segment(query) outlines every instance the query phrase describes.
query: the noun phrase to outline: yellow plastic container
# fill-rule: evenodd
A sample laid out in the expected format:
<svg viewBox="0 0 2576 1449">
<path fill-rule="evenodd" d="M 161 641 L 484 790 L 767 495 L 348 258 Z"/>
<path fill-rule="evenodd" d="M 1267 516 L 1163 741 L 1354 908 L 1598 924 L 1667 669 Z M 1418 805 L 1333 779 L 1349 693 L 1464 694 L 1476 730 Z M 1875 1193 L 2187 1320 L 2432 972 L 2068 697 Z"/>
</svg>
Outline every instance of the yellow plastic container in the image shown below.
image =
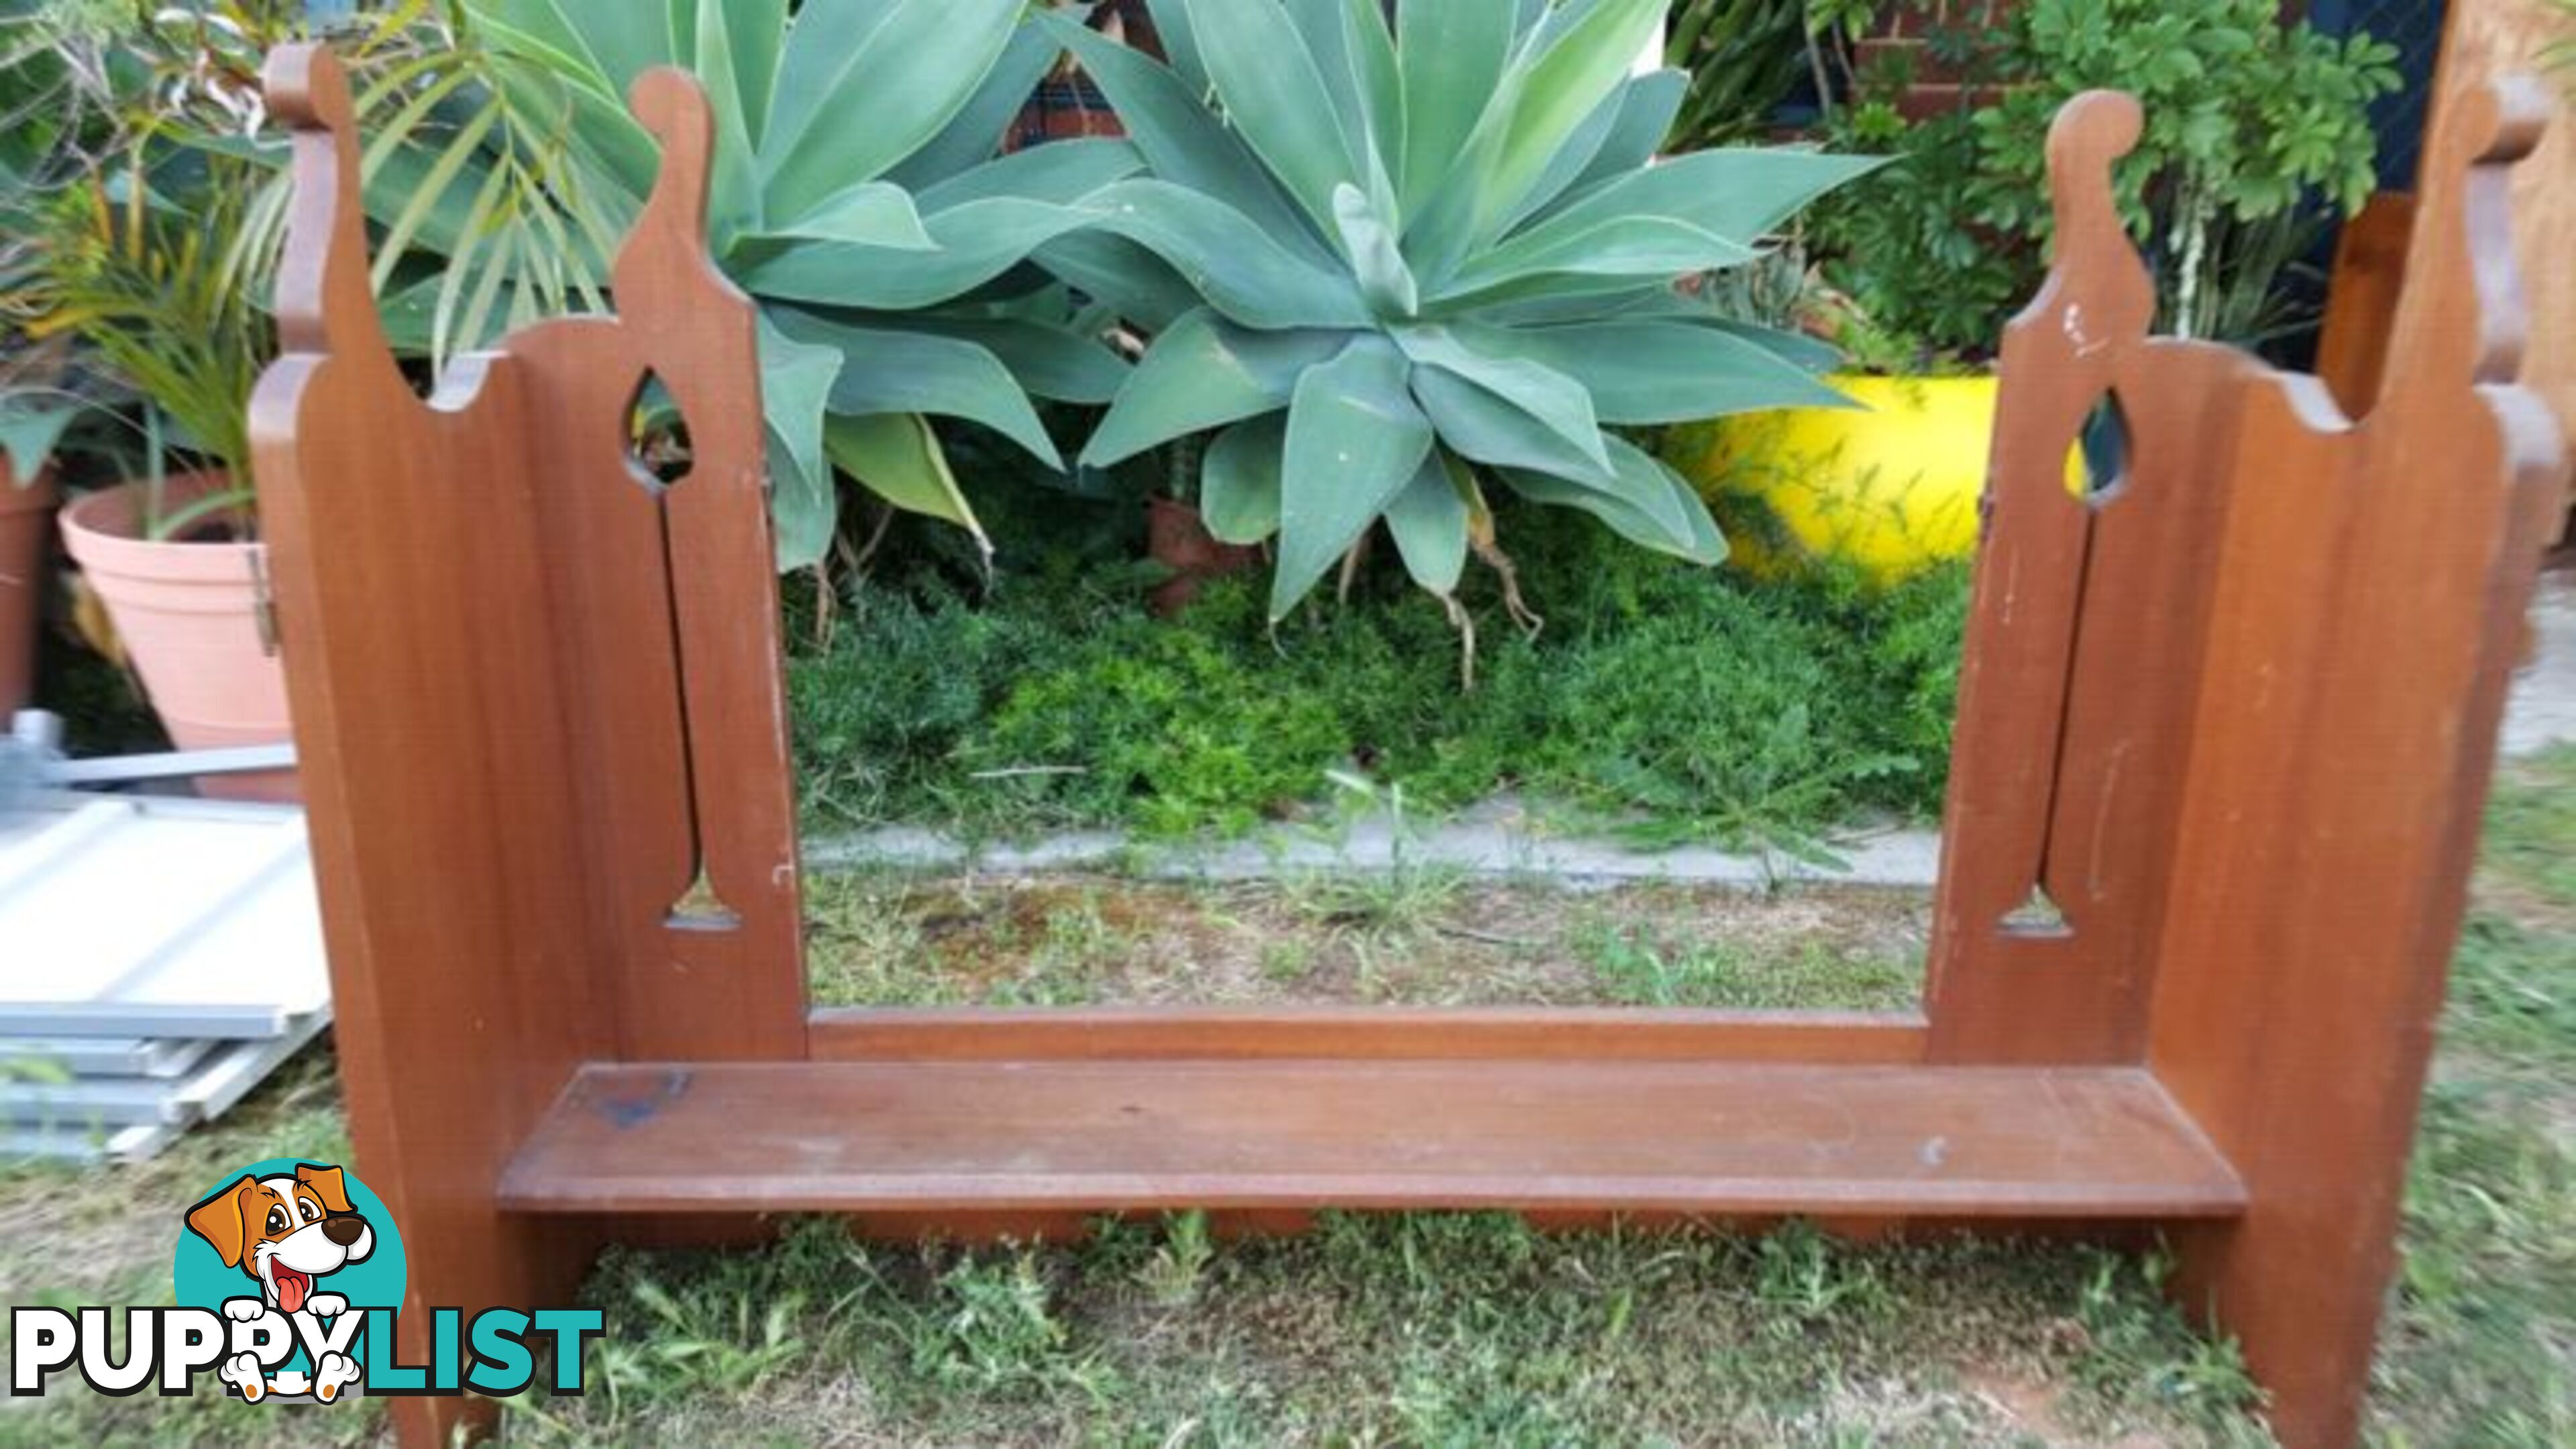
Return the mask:
<svg viewBox="0 0 2576 1449">
<path fill-rule="evenodd" d="M 1974 552 L 1979 502 L 1988 468 L 1999 383 L 1991 376 L 1924 378 L 1838 375 L 1828 381 L 1860 406 L 1849 409 L 1798 409 L 1715 420 L 1676 431 L 1670 461 L 1707 496 L 1728 528 L 1735 563 L 1758 576 L 1774 576 L 1795 569 L 1801 556 L 1845 559 L 1884 584 Z M 1747 514 L 1774 527 L 1746 526 Z"/>
</svg>

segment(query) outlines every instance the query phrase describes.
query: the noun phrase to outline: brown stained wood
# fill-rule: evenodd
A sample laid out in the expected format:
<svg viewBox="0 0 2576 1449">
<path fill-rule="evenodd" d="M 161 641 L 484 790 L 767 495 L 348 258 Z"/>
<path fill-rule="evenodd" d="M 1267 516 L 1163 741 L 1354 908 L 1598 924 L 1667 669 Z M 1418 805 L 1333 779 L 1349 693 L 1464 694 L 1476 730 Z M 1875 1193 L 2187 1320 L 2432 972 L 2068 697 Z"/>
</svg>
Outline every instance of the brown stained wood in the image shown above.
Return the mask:
<svg viewBox="0 0 2576 1449">
<path fill-rule="evenodd" d="M 2404 1162 L 2524 604 L 2563 477 L 2559 427 L 2514 380 L 2523 355 L 2503 167 L 2538 136 L 2536 93 L 2506 85 L 2443 106 L 2371 413 L 2350 423 L 2324 387 L 2218 347 L 2148 337 L 2153 295 L 2111 208 L 2107 169 L 2140 127 L 2123 97 L 2080 97 L 2050 138 L 2060 251 L 2046 289 L 2010 330 L 1924 1015 L 1535 1011 L 823 1012 L 806 1019 L 752 311 L 699 247 L 711 132 L 693 85 L 650 74 L 634 96 L 668 163 L 615 275 L 620 316 L 549 321 L 459 364 L 433 404 L 416 399 L 386 351 L 370 296 L 347 85 L 327 55 L 290 47 L 271 61 L 271 108 L 296 129 L 296 189 L 277 305 L 286 354 L 260 385 L 251 418 L 333 969 L 356 1164 L 405 1228 L 412 1286 L 405 1356 L 425 1356 L 423 1304 L 526 1307 L 565 1299 L 604 1235 L 734 1242 L 754 1214 L 837 1210 L 886 1230 L 1056 1228 L 1087 1212 L 1214 1208 L 1284 1228 L 1323 1208 L 1504 1208 L 1567 1224 L 1629 1213 L 1761 1223 L 1795 1213 L 1873 1233 L 1930 1221 L 2163 1223 L 2182 1248 L 2184 1301 L 2240 1340 L 2290 1449 L 2350 1443 L 2390 1260 Z M 649 376 L 687 418 L 689 472 L 667 483 L 629 457 L 630 418 Z M 2106 397 L 2127 422 L 2128 466 L 2106 492 L 2070 497 L 2062 460 Z M 392 1411 L 405 1444 L 426 1447 L 489 1422 L 474 1401 L 405 1398 Z"/>
<path fill-rule="evenodd" d="M 1900 1065 L 1922 1061 L 1927 1037 L 1922 1017 L 1907 1013 L 1830 1013 L 1599 1009 L 1196 1009 L 1111 1008 L 1021 1010 L 827 1009 L 812 1014 L 809 1046 L 815 1060 L 866 1061 L 1147 1060 L 1254 1060 L 1299 1059 L 1556 1062 L 1591 1059 L 1873 1064 Z"/>
<path fill-rule="evenodd" d="M 2518 252 L 2525 260 L 2525 299 L 2531 322 L 2521 379 L 2556 415 L 2564 432 L 2576 443 L 2576 390 L 2576 268 L 2564 263 L 2576 224 L 2576 126 L 2553 125 L 2530 156 L 2514 167 L 2512 186 L 2512 230 Z M 2570 94 L 2568 65 L 2576 65 L 2576 13 L 2554 0 L 2452 0 L 2446 9 L 2436 95 L 2446 99 L 2476 92 L 2480 78 L 2519 70 L 2545 74 L 2563 105 Z M 2444 121 L 2438 102 L 2432 124 L 2437 131 Z M 2562 515 L 2555 528 L 2563 539 L 2568 519 Z"/>
<path fill-rule="evenodd" d="M 502 1215 L 492 1193 L 501 1166 L 577 1066 L 640 1041 L 659 1054 L 802 1055 L 802 983 L 795 951 L 796 906 L 748 312 L 696 252 L 698 176 L 675 174 L 644 219 L 617 276 L 626 319 L 563 321 L 453 367 L 432 404 L 418 399 L 388 352 L 370 293 L 352 107 L 344 74 L 324 50 L 295 45 L 269 60 L 269 106 L 293 131 L 295 189 L 275 301 L 283 354 L 252 398 L 250 424 L 311 827 L 357 1171 L 387 1200 L 410 1249 L 404 1355 L 421 1362 L 431 1324 L 420 1304 L 523 1307 L 569 1300 L 598 1236 L 595 1227 Z M 655 507 L 622 464 L 625 407 L 646 367 L 670 378 L 692 408 L 700 467 L 675 493 L 685 536 L 666 572 Z M 638 892 L 683 891 L 695 874 L 685 822 L 653 775 L 619 776 L 639 761 L 666 768 L 694 756 L 717 787 L 691 796 L 709 870 L 744 923 L 721 941 L 656 939 L 627 908 Z M 704 169 L 706 117 L 691 87 L 668 76 L 638 86 L 645 119 L 673 140 L 675 173 Z M 406 1397 L 392 1411 L 407 1444 L 434 1444 L 489 1420 L 483 1401 Z M 673 639 L 692 685 L 684 734 Z M 617 500 L 587 515 L 581 497 L 605 491 Z"/>
<path fill-rule="evenodd" d="M 609 986 L 624 1057 L 719 1059 L 801 1057 L 804 1008 L 796 847 L 752 305 L 705 258 L 702 239 L 713 126 L 696 89 L 675 71 L 638 78 L 636 112 L 667 148 L 657 190 L 614 266 L 618 318 L 573 318 L 541 325 L 507 343 L 533 374 L 533 402 L 550 424 L 527 439 L 543 489 L 536 526 L 559 550 L 544 609 L 579 680 L 568 720 L 594 872 L 596 927 L 618 965 Z M 687 420 L 688 472 L 665 487 L 629 458 L 631 404 L 649 374 Z"/>
<path fill-rule="evenodd" d="M 2318 348 L 2317 373 L 2341 408 L 2354 415 L 2366 410 L 2377 396 L 2384 376 L 2388 342 L 2404 280 L 2408 241 L 2413 229 L 2415 207 L 2411 192 L 2382 192 L 2372 196 L 2361 212 L 2346 222 L 2338 238 Z"/>
<path fill-rule="evenodd" d="M 2352 1442 L 2393 1249 L 2408 1152 L 2525 607 L 2563 474 L 2559 430 L 2534 397 L 2513 384 L 2521 348 L 2504 167 L 2530 150 L 2548 105 L 2527 80 L 2453 99 L 2431 143 L 2409 270 L 2376 409 L 2348 424 L 2315 380 L 2265 376 L 2252 387 L 2234 450 L 2217 461 L 2241 480 L 2213 546 L 2219 572 L 2155 1000 L 2151 1065 L 2246 1177 L 2252 1201 L 2242 1224 L 2185 1237 L 2180 1298 L 2233 1333 L 2271 1395 L 2275 1430 L 2292 1449 Z"/>
<path fill-rule="evenodd" d="M 2234 1212 L 2242 1203 L 2233 1175 L 2142 1070 L 1759 1066 L 1665 1063 L 1514 1064 L 1176 1061 L 592 1066 L 575 1081 L 502 1179 L 504 1205 L 527 1212 L 687 1212 L 750 1202 L 785 1211 L 1145 1211 L 1190 1208 L 1478 1208 L 2193 1217 Z"/>
<path fill-rule="evenodd" d="M 2142 118 L 2129 97 L 2096 92 L 2070 102 L 2050 135 L 2059 247 L 2044 289 L 2006 332 L 2000 366 L 2002 388 L 1965 657 L 1927 989 L 1934 1059 L 1943 1061 L 2134 1062 L 2143 1048 L 2154 936 L 2165 893 L 2177 790 L 2188 759 L 2191 689 L 2209 596 L 2209 536 L 2229 482 L 2209 461 L 2234 428 L 2232 384 L 2256 364 L 2230 349 L 2149 338 L 2155 292 L 2112 204 L 2108 168 L 2135 143 Z M 2108 400 L 2126 422 L 2126 473 L 2091 501 L 2069 493 L 2066 459 L 2091 414 Z M 2062 929 L 2037 929 L 2016 919 L 2039 891 L 2062 918 Z"/>
</svg>

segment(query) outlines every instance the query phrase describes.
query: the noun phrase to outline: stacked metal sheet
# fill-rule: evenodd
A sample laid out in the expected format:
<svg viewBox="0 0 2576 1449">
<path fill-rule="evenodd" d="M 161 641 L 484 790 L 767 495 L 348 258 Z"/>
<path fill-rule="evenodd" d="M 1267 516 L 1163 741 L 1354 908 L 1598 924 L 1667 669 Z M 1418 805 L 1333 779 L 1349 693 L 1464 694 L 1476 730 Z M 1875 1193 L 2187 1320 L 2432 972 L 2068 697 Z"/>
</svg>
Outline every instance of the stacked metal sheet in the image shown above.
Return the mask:
<svg viewBox="0 0 2576 1449">
<path fill-rule="evenodd" d="M 145 1157 L 193 1125 L 219 1116 L 329 1023 L 329 988 L 302 814 L 296 809 L 162 797 L 63 794 L 21 794 L 0 815 L 0 1156 Z"/>
</svg>

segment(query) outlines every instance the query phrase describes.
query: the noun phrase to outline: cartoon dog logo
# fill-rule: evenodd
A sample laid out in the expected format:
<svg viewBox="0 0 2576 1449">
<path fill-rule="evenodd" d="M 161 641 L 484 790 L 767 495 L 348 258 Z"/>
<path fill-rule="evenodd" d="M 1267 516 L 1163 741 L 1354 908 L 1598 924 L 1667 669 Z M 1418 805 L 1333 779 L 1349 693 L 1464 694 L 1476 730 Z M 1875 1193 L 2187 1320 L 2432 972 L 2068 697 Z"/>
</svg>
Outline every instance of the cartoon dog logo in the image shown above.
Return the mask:
<svg viewBox="0 0 2576 1449">
<path fill-rule="evenodd" d="M 228 1298 L 222 1306 L 226 1318 L 247 1323 L 271 1312 L 331 1319 L 349 1310 L 344 1296 L 319 1288 L 320 1281 L 349 1264 L 366 1259 L 376 1246 L 373 1227 L 350 1203 L 341 1167 L 299 1162 L 288 1175 L 243 1176 L 188 1210 L 186 1226 L 214 1248 L 227 1268 L 237 1268 L 258 1285 L 259 1295 Z M 219 1367 L 219 1376 L 253 1403 L 268 1393 L 294 1394 L 309 1391 L 326 1403 L 361 1372 L 346 1354 L 325 1353 L 309 1378 L 292 1370 L 266 1380 L 255 1356 L 243 1353 Z"/>
</svg>

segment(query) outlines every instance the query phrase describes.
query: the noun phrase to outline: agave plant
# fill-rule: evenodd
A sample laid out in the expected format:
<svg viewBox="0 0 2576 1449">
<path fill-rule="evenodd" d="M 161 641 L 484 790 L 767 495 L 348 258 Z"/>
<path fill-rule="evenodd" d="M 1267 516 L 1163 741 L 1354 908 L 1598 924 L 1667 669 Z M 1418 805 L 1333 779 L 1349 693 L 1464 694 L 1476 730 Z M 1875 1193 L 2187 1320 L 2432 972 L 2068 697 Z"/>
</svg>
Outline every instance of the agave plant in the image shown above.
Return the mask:
<svg viewBox="0 0 2576 1449">
<path fill-rule="evenodd" d="M 1687 88 L 1679 71 L 1632 76 L 1667 0 L 1399 0 L 1391 25 L 1378 0 L 1152 0 L 1169 67 L 1053 19 L 1050 23 L 1116 107 L 1150 173 L 1112 183 L 1085 201 L 1097 230 L 1050 246 L 1039 259 L 1159 332 L 1090 441 L 1083 461 L 1105 466 L 1160 442 L 1210 429 L 1200 501 L 1212 532 L 1236 544 L 1277 537 L 1270 614 L 1282 618 L 1382 518 L 1414 580 L 1451 604 L 1471 547 L 1496 564 L 1485 485 L 1588 512 L 1640 544 L 1706 563 L 1723 558 L 1725 544 L 1696 493 L 1654 457 L 1607 429 L 1838 400 L 1799 341 L 1724 320 L 1674 286 L 1677 279 L 1756 260 L 1762 239 L 1807 201 L 1870 163 L 1797 150 L 1727 149 L 1652 162 Z"/>
<path fill-rule="evenodd" d="M 1082 139 L 997 159 L 994 154 L 1013 114 L 1061 52 L 1044 31 L 1022 22 L 1023 0 L 456 0 L 455 10 L 494 58 L 498 90 L 526 116 L 560 115 L 567 156 L 607 212 L 622 220 L 650 193 L 659 148 L 625 108 L 625 89 L 642 70 L 669 63 L 692 71 L 707 90 L 718 128 L 709 225 L 712 255 L 761 304 L 764 387 L 782 568 L 820 560 L 834 533 L 836 464 L 893 505 L 949 519 L 983 536 L 924 413 L 967 419 L 999 431 L 1052 467 L 1064 466 L 1029 398 L 1102 404 L 1123 379 L 1124 366 L 1105 346 L 1068 324 L 1059 296 L 992 295 L 1032 249 L 1088 221 L 1071 203 L 1142 166 L 1126 142 Z"/>
</svg>

